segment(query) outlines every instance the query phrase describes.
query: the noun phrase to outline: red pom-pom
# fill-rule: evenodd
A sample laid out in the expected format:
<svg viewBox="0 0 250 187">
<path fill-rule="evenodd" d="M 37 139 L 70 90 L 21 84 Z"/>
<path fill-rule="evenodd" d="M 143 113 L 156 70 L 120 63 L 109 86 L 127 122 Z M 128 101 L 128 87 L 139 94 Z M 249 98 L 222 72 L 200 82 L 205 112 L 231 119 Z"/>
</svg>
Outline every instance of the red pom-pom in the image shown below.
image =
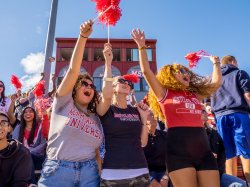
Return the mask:
<svg viewBox="0 0 250 187">
<path fill-rule="evenodd" d="M 22 86 L 22 84 L 17 76 L 13 75 L 11 77 L 11 82 L 16 89 L 17 90 L 21 88 Z"/>
<path fill-rule="evenodd" d="M 96 2 L 96 9 L 99 14 L 100 14 L 106 10 L 109 9 L 99 17 L 99 22 L 100 22 L 107 25 L 115 25 L 116 23 L 120 18 L 122 14 L 121 15 L 121 10 L 119 6 L 120 0 L 93 0 L 91 1 Z"/>
<path fill-rule="evenodd" d="M 138 83 L 139 81 L 139 77 L 135 74 L 125 74 L 127 75 L 123 75 L 123 77 L 124 79 L 132 82 L 133 83 Z"/>
<path fill-rule="evenodd" d="M 43 95 L 44 89 L 44 82 L 46 81 L 42 80 L 35 86 L 35 88 L 33 92 L 36 97 L 38 97 L 42 95 Z"/>
<path fill-rule="evenodd" d="M 192 52 L 187 54 L 185 57 L 189 62 L 189 67 L 192 68 L 196 66 L 197 66 L 198 63 L 202 56 L 209 56 L 209 55 L 206 51 L 202 50 L 201 50 L 197 52 Z"/>
</svg>

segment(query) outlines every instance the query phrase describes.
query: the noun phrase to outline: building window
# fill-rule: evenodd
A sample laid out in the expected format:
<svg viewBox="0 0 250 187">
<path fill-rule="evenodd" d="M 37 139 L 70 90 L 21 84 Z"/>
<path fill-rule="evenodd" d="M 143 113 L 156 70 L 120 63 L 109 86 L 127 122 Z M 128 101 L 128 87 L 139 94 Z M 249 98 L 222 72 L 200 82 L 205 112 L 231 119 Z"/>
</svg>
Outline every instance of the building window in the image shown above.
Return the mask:
<svg viewBox="0 0 250 187">
<path fill-rule="evenodd" d="M 126 57 L 127 61 L 139 61 L 139 56 L 138 49 L 126 49 Z M 152 49 L 147 49 L 147 54 L 149 62 L 150 61 L 152 61 Z"/>
<path fill-rule="evenodd" d="M 139 60 L 138 55 L 138 49 L 126 49 L 126 57 L 127 61 L 138 61 Z"/>
<path fill-rule="evenodd" d="M 147 49 L 147 51 L 148 61 L 152 61 L 152 49 Z"/>
<path fill-rule="evenodd" d="M 83 59 L 81 60 L 85 61 L 88 61 L 88 48 L 85 48 L 83 55 Z"/>
<path fill-rule="evenodd" d="M 60 57 L 59 61 L 70 61 L 73 53 L 74 48 L 60 48 Z M 88 59 L 88 50 L 86 47 L 83 54 L 83 59 L 81 60 L 87 61 Z"/>
<path fill-rule="evenodd" d="M 102 77 L 93 77 L 93 82 L 96 87 L 96 89 L 98 92 L 102 90 L 102 84 L 103 80 L 102 82 Z"/>
<path fill-rule="evenodd" d="M 149 91 L 149 87 L 145 79 L 143 78 L 141 78 L 142 87 L 142 91 Z"/>
<path fill-rule="evenodd" d="M 73 48 L 60 48 L 60 56 L 59 61 L 70 61 L 73 51 Z"/>
<path fill-rule="evenodd" d="M 103 52 L 102 53 L 103 49 L 101 48 L 94 48 L 94 61 L 104 61 Z"/>
<path fill-rule="evenodd" d="M 121 51 L 120 53 L 121 50 L 116 48 L 114 49 L 112 49 L 113 55 L 113 61 L 115 62 L 120 61 L 121 57 L 120 59 Z"/>
<path fill-rule="evenodd" d="M 149 88 L 147 83 L 143 77 L 140 77 L 140 81 L 138 83 L 134 84 L 134 90 L 137 92 L 146 92 L 150 89 Z"/>
</svg>

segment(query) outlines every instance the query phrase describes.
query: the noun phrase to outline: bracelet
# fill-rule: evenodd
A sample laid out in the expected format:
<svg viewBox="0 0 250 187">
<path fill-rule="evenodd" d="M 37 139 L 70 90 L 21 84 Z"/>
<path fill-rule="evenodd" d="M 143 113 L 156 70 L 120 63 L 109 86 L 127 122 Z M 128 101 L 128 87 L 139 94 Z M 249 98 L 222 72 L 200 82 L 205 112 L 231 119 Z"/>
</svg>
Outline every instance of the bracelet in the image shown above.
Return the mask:
<svg viewBox="0 0 250 187">
<path fill-rule="evenodd" d="M 220 64 L 220 61 L 216 61 L 218 62 L 213 63 L 213 65 L 217 65 Z"/>
<path fill-rule="evenodd" d="M 109 77 L 104 77 L 103 80 L 109 82 L 113 82 L 113 78 Z"/>
<path fill-rule="evenodd" d="M 79 35 L 84 38 L 89 38 L 81 34 Z"/>
<path fill-rule="evenodd" d="M 144 45 L 144 46 L 138 48 L 139 52 L 140 51 L 148 48 Z"/>
</svg>

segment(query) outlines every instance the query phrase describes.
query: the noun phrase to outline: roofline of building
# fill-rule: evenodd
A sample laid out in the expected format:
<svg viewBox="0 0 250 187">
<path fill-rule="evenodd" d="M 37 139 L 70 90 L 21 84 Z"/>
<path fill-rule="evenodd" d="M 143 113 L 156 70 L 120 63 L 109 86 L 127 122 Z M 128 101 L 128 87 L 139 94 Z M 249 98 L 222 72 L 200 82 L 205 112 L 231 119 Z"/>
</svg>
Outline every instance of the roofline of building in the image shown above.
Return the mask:
<svg viewBox="0 0 250 187">
<path fill-rule="evenodd" d="M 55 42 L 74 42 L 78 39 L 76 38 L 64 38 L 58 37 L 54 39 L 57 41 Z M 110 38 L 110 41 L 115 42 L 130 42 L 135 40 L 132 39 L 126 39 L 114 38 Z M 89 38 L 88 41 L 91 42 L 107 42 L 107 38 Z M 146 39 L 146 41 L 151 43 L 155 43 L 158 41 L 155 39 Z"/>
</svg>

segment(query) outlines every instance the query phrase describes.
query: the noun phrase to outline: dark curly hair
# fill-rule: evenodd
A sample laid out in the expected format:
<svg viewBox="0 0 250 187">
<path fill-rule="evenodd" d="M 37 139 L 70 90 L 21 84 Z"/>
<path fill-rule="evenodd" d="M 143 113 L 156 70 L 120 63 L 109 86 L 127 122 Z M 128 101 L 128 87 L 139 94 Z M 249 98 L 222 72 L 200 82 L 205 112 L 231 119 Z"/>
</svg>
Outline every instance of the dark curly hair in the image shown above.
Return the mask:
<svg viewBox="0 0 250 187">
<path fill-rule="evenodd" d="M 6 102 L 5 91 L 5 85 L 4 85 L 3 81 L 0 80 L 0 84 L 1 82 L 3 85 L 3 90 L 1 94 L 0 101 L 1 106 L 5 106 Z"/>
<path fill-rule="evenodd" d="M 34 117 L 32 126 L 28 140 L 28 144 L 29 146 L 33 144 L 36 128 L 37 130 L 38 125 L 36 112 L 34 108 L 27 106 L 29 107 L 25 107 L 22 112 L 21 117 L 21 121 L 20 123 L 21 127 L 20 129 L 18 141 L 23 142 L 25 127 L 26 129 L 26 122 L 24 118 L 24 114 L 25 112 L 28 108 L 32 109 L 33 113 L 34 113 Z"/>
<path fill-rule="evenodd" d="M 77 80 L 75 84 L 72 92 L 72 96 L 75 101 L 76 94 L 76 90 L 82 86 L 81 82 L 85 80 L 90 80 L 93 84 L 93 81 L 90 75 L 86 72 L 84 73 L 79 75 Z M 99 97 L 98 93 L 95 88 L 94 91 L 94 95 L 92 99 L 88 105 L 87 109 L 91 112 L 94 113 L 96 113 L 96 106 L 99 101 L 98 99 Z"/>
</svg>

